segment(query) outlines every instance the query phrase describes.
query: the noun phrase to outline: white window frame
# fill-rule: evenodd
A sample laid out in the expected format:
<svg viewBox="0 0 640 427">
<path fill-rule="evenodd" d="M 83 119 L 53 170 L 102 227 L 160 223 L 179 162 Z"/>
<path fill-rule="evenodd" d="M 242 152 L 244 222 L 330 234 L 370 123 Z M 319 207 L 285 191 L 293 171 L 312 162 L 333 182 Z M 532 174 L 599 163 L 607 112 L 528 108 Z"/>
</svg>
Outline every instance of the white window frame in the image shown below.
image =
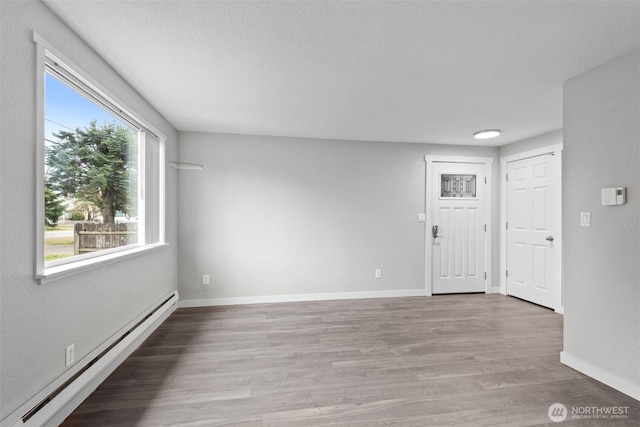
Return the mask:
<svg viewBox="0 0 640 427">
<path fill-rule="evenodd" d="M 60 279 L 124 259 L 129 258 L 162 248 L 167 245 L 165 241 L 165 145 L 166 137 L 156 128 L 142 119 L 123 103 L 34 31 L 33 36 L 37 51 L 36 74 L 36 206 L 36 257 L 35 279 L 41 284 Z M 107 106 L 106 110 L 116 112 L 115 116 L 132 125 L 142 133 L 139 138 L 139 211 L 144 219 L 139 225 L 139 243 L 119 248 L 108 249 L 89 254 L 79 255 L 62 260 L 46 263 L 44 259 L 45 237 L 44 165 L 45 160 L 45 70 L 52 61 L 65 72 L 91 91 L 91 98 L 96 98 Z M 158 139 L 157 152 L 154 157 L 158 161 L 150 164 L 144 160 L 148 158 L 145 145 L 146 135 L 151 135 Z M 145 212 L 145 206 L 158 206 L 158 213 Z M 156 176 L 159 182 L 152 182 L 147 178 Z M 147 242 L 145 236 L 151 236 L 155 241 Z"/>
</svg>

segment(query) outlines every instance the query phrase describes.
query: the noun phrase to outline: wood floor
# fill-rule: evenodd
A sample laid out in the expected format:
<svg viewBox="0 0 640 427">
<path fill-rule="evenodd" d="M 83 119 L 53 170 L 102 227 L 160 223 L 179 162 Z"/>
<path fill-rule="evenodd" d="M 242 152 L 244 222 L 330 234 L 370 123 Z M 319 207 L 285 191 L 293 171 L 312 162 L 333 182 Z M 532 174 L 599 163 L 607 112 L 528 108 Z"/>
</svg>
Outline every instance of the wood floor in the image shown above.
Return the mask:
<svg viewBox="0 0 640 427">
<path fill-rule="evenodd" d="M 422 426 L 443 425 L 496 426 L 560 425 L 615 426 L 640 425 L 640 403 L 559 363 L 562 346 L 562 315 L 508 296 L 470 295 L 289 303 L 190 309 L 179 309 L 66 420 L 63 426 L 223 426 Z M 572 407 L 628 407 L 629 420 L 579 420 L 569 417 L 563 423 L 552 423 L 547 413 L 550 404 L 563 403 L 571 413 Z"/>
</svg>

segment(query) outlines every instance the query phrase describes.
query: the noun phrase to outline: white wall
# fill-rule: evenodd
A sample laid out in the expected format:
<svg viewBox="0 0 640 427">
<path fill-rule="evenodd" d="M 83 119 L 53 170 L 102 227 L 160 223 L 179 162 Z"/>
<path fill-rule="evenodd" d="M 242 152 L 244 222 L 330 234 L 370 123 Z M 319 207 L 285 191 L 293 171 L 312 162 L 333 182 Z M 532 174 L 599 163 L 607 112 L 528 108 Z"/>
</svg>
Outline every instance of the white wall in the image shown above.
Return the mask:
<svg viewBox="0 0 640 427">
<path fill-rule="evenodd" d="M 64 372 L 64 348 L 74 343 L 76 360 L 80 359 L 145 310 L 159 298 L 177 286 L 177 244 L 162 250 L 39 286 L 34 279 L 35 265 L 35 187 L 36 165 L 35 46 L 31 39 L 31 31 L 35 30 L 124 102 L 167 135 L 167 159 L 177 158 L 177 132 L 88 47 L 66 27 L 40 2 L 1 1 L 0 6 L 1 19 L 1 83 L 0 236 L 0 419 L 4 418 Z M 171 168 L 167 168 L 167 241 L 175 244 L 177 228 L 177 173 Z"/>
<path fill-rule="evenodd" d="M 417 213 L 425 211 L 425 154 L 473 155 L 497 158 L 497 149 L 472 147 L 305 139 L 180 132 L 180 161 L 204 164 L 202 171 L 180 171 L 180 210 L 179 292 L 182 300 L 199 300 L 205 304 L 213 299 L 352 292 L 371 292 L 412 290 L 424 293 L 424 223 L 417 223 Z M 211 276 L 211 285 L 201 285 L 203 273 Z M 375 268 L 382 268 L 382 279 L 374 279 Z M 497 267 L 497 234 L 496 232 L 494 261 Z M 494 188 L 494 209 L 497 213 L 497 195 Z"/>
<path fill-rule="evenodd" d="M 637 50 L 569 80 L 564 84 L 564 141 L 563 216 L 565 259 L 565 304 L 563 361 L 597 378 L 626 388 L 626 392 L 640 399 L 640 74 L 640 54 Z M 626 205 L 615 207 L 603 207 L 600 203 L 600 188 L 626 185 L 628 200 Z M 591 228 L 579 227 L 579 212 L 591 211 Z"/>
<path fill-rule="evenodd" d="M 506 145 L 499 147 L 499 155 L 501 158 L 541 148 L 563 143 L 563 130 L 559 129 L 546 133 L 522 140 Z"/>
</svg>

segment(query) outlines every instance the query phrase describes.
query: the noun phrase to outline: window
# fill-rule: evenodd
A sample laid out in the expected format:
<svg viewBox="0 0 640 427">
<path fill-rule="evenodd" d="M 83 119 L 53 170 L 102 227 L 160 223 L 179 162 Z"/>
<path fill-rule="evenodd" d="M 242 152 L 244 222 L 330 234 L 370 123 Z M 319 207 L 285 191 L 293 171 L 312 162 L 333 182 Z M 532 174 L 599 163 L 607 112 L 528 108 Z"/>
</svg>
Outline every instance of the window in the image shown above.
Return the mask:
<svg viewBox="0 0 640 427">
<path fill-rule="evenodd" d="M 476 198 L 476 175 L 445 174 L 441 174 L 441 191 L 440 198 Z"/>
<path fill-rule="evenodd" d="M 130 256 L 163 245 L 163 149 L 164 137 L 151 127 L 34 33 L 38 51 L 38 161 L 41 166 L 38 171 L 37 244 L 38 249 L 36 277 L 42 282 L 69 275 L 126 256 Z"/>
</svg>

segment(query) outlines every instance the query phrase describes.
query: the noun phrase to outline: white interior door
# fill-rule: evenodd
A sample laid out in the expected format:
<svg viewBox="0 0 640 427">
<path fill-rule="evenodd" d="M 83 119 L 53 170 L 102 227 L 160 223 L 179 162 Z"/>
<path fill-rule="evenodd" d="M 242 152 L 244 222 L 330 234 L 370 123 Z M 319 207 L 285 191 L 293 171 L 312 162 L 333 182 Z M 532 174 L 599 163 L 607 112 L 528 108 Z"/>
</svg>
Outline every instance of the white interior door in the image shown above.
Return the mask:
<svg viewBox="0 0 640 427">
<path fill-rule="evenodd" d="M 485 210 L 486 177 L 484 164 L 465 163 L 434 162 L 431 174 L 431 199 L 432 283 L 432 294 L 447 293 L 485 292 L 485 237 L 486 233 Z"/>
<path fill-rule="evenodd" d="M 561 213 L 559 179 L 559 167 L 553 154 L 547 154 L 510 162 L 507 166 L 507 248 L 506 252 L 507 262 L 507 293 L 543 306 L 559 310 L 561 303 L 561 266 L 559 262 Z"/>
</svg>

